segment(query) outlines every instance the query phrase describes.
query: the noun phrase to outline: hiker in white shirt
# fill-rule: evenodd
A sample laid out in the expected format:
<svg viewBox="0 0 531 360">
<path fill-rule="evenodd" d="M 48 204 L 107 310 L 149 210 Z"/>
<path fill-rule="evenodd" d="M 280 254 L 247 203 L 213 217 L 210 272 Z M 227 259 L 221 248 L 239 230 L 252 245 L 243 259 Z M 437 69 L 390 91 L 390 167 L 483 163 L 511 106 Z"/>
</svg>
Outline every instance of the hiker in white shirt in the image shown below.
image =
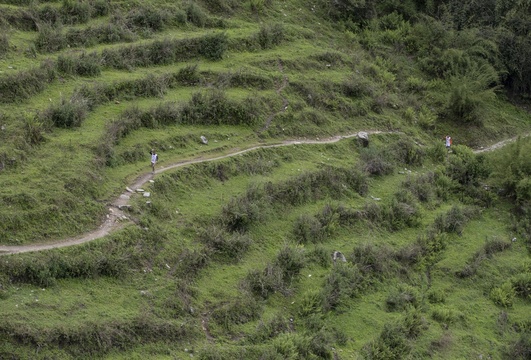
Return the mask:
<svg viewBox="0 0 531 360">
<path fill-rule="evenodd" d="M 151 157 L 151 162 L 152 172 L 154 175 L 155 171 L 155 165 L 158 159 L 158 155 L 156 153 L 155 149 L 153 149 L 150 151 Z"/>
</svg>

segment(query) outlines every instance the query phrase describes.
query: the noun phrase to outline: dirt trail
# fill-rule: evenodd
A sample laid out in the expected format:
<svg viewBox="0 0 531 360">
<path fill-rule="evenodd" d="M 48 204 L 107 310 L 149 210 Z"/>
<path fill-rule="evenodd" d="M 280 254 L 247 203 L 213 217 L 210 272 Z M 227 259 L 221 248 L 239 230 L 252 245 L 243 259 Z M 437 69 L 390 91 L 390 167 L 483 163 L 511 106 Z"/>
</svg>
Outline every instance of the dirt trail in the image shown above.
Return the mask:
<svg viewBox="0 0 531 360">
<path fill-rule="evenodd" d="M 358 132 L 350 134 L 334 136 L 329 138 L 311 140 L 307 139 L 295 140 L 286 140 L 276 144 L 258 145 L 241 150 L 236 149 L 232 152 L 228 154 L 216 157 L 208 158 L 201 157 L 168 165 L 155 171 L 155 174 L 148 173 L 139 177 L 131 184 L 126 189 L 120 196 L 112 201 L 105 219 L 98 229 L 92 231 L 76 237 L 63 239 L 64 240 L 49 243 L 14 246 L 0 245 L 0 255 L 39 251 L 76 245 L 101 238 L 121 228 L 125 225 L 131 223 L 131 220 L 122 209 L 129 207 L 130 196 L 138 196 L 136 190 L 140 188 L 151 180 L 156 175 L 176 168 L 204 162 L 215 161 L 249 152 L 258 149 L 297 145 L 300 144 L 321 144 L 334 143 L 346 139 L 358 136 Z M 497 143 L 485 148 L 475 150 L 474 152 L 478 153 L 490 151 L 500 148 L 516 140 L 519 137 L 514 137 Z M 395 133 L 390 131 L 385 132 L 376 130 L 365 130 L 366 134 Z"/>
</svg>

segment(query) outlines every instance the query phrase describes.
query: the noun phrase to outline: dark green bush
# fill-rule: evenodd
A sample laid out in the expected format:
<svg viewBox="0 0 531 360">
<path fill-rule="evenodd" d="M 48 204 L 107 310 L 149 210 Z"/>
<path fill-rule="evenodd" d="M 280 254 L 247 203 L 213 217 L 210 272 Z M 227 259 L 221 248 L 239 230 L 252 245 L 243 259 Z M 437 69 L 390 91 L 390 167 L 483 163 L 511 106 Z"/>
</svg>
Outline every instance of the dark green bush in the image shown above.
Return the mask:
<svg viewBox="0 0 531 360">
<path fill-rule="evenodd" d="M 295 239 L 298 243 L 304 244 L 315 243 L 321 242 L 325 237 L 325 233 L 321 224 L 315 217 L 307 215 L 302 215 L 297 218 L 294 224 L 292 231 Z"/>
<path fill-rule="evenodd" d="M 0 92 L 2 95 L 0 98 L 0 103 L 11 103 L 27 99 L 36 94 L 44 90 L 47 84 L 55 80 L 57 76 L 55 64 L 49 61 L 41 63 L 39 68 L 32 68 L 28 70 L 19 72 L 15 74 L 1 77 L 0 80 Z"/>
<path fill-rule="evenodd" d="M 281 44 L 284 38 L 284 29 L 282 24 L 276 24 L 271 25 L 269 24 L 266 25 L 262 25 L 257 35 L 256 34 L 258 43 L 262 49 L 269 49 L 273 47 Z"/>
<path fill-rule="evenodd" d="M 9 39 L 7 34 L 8 33 L 4 32 L 0 35 L 0 58 L 1 58 L 8 53 L 10 47 L 9 43 Z"/>
<path fill-rule="evenodd" d="M 412 166 L 422 166 L 425 156 L 425 151 L 419 146 L 415 144 L 412 140 L 400 138 L 397 142 L 393 143 L 390 150 L 396 160 L 404 164 Z"/>
<path fill-rule="evenodd" d="M 289 286 L 293 281 L 299 274 L 301 269 L 305 266 L 306 260 L 303 252 L 301 249 L 284 246 L 279 252 L 276 257 L 275 261 L 273 262 L 273 266 L 281 270 L 282 278 L 283 282 Z"/>
<path fill-rule="evenodd" d="M 363 164 L 363 170 L 368 173 L 372 175 L 381 176 L 390 174 L 394 170 L 394 166 L 386 154 L 382 149 L 378 149 L 373 147 L 368 147 L 370 148 L 365 148 L 360 151 L 360 158 Z"/>
<path fill-rule="evenodd" d="M 209 34 L 199 39 L 199 54 L 210 60 L 218 60 L 222 59 L 223 55 L 228 47 L 228 40 L 226 34 L 222 33 L 218 33 L 214 34 Z"/>
<path fill-rule="evenodd" d="M 421 301 L 420 297 L 421 297 L 416 288 L 405 284 L 400 284 L 395 288 L 394 288 L 388 296 L 386 300 L 386 309 L 389 311 L 403 311 L 407 309 L 411 306 L 415 307 L 419 306 Z"/>
<path fill-rule="evenodd" d="M 65 47 L 67 43 L 61 27 L 53 27 L 44 23 L 43 25 L 39 25 L 39 31 L 37 37 L 35 41 L 35 46 L 38 51 L 42 53 L 55 52 L 61 50 Z"/>
<path fill-rule="evenodd" d="M 253 297 L 246 294 L 237 298 L 214 305 L 211 315 L 214 321 L 229 331 L 233 325 L 238 324 L 244 324 L 250 321 L 258 319 L 260 317 L 262 310 L 260 305 Z"/>
<path fill-rule="evenodd" d="M 72 98 L 69 100 L 62 98 L 59 104 L 50 106 L 49 108 L 39 115 L 40 120 L 46 123 L 50 123 L 61 128 L 68 128 L 79 127 L 86 118 L 88 110 L 88 105 L 85 99 L 79 98 Z"/>
<path fill-rule="evenodd" d="M 63 0 L 61 10 L 61 17 L 62 23 L 67 24 L 74 24 L 85 23 L 91 18 L 93 9 L 88 1 L 67 0 Z"/>
<path fill-rule="evenodd" d="M 187 21 L 194 25 L 198 27 L 205 27 L 205 26 L 207 22 L 208 16 L 198 4 L 194 2 L 189 2 L 186 8 L 186 15 Z"/>
<path fill-rule="evenodd" d="M 57 68 L 59 72 L 70 75 L 75 75 L 91 77 L 99 76 L 101 72 L 101 67 L 99 55 L 96 52 L 90 53 L 83 52 L 80 56 L 64 55 L 59 55 L 57 62 Z"/>
<path fill-rule="evenodd" d="M 531 358 L 531 332 L 522 332 L 519 338 L 511 344 L 504 354 L 505 356 L 504 358 L 508 360 L 525 360 Z"/>
<path fill-rule="evenodd" d="M 382 360 L 393 359 L 401 359 L 406 357 L 411 351 L 411 345 L 408 343 L 403 326 L 399 324 L 385 324 L 382 331 L 376 339 L 364 345 L 361 351 L 363 359 L 378 359 Z"/>
<path fill-rule="evenodd" d="M 252 344 L 262 344 L 269 340 L 274 338 L 278 336 L 283 333 L 290 333 L 293 325 L 293 319 L 288 319 L 284 316 L 280 314 L 276 314 L 273 318 L 270 319 L 266 322 L 260 321 L 253 333 L 251 333 L 248 337 L 247 341 Z"/>
<path fill-rule="evenodd" d="M 517 295 L 526 300 L 531 300 L 531 273 L 522 273 L 513 277 L 511 280 L 512 285 L 515 290 Z"/>
<path fill-rule="evenodd" d="M 136 7 L 132 10 L 126 15 L 126 21 L 130 26 L 142 29 L 144 30 L 158 32 L 163 30 L 166 25 L 170 22 L 171 11 L 168 9 L 151 7 L 153 6 L 141 5 L 143 6 Z"/>
<path fill-rule="evenodd" d="M 237 232 L 230 234 L 225 232 L 222 228 L 215 226 L 211 226 L 202 230 L 199 235 L 200 240 L 209 248 L 211 249 L 212 254 L 219 254 L 223 258 L 230 260 L 239 260 L 248 249 L 252 242 L 251 238 L 247 235 L 238 233 Z"/>
<path fill-rule="evenodd" d="M 435 219 L 433 225 L 434 230 L 438 232 L 455 233 L 461 235 L 465 225 L 472 218 L 473 214 L 473 210 L 464 209 L 458 206 L 453 206 L 446 214 L 438 215 Z"/>
<path fill-rule="evenodd" d="M 449 157 L 449 161 L 447 167 L 447 174 L 461 185 L 470 185 L 477 186 L 480 180 L 484 178 L 488 175 L 488 168 L 484 156 L 475 154 L 466 146 L 457 145 L 452 147 L 452 152 Z"/>
<path fill-rule="evenodd" d="M 394 266 L 392 259 L 393 253 L 386 247 L 377 247 L 369 243 L 357 246 L 353 249 L 352 253 L 347 256 L 347 259 L 358 266 L 356 267 L 366 276 L 366 280 L 369 280 L 368 275 L 378 279 L 386 278 L 391 272 Z"/>
<path fill-rule="evenodd" d="M 273 265 L 269 264 L 262 271 L 258 270 L 253 270 L 248 273 L 242 283 L 242 286 L 247 289 L 256 296 L 266 299 L 275 292 L 284 292 L 287 290 L 284 285 L 282 278 L 282 274 L 279 268 L 275 268 Z"/>
<path fill-rule="evenodd" d="M 358 267 L 348 263 L 338 262 L 332 269 L 330 273 L 325 280 L 325 283 L 322 290 L 323 306 L 323 311 L 341 311 L 343 307 L 347 306 L 351 299 L 360 296 L 362 290 L 366 288 L 367 284 L 363 274 L 359 271 Z"/>
</svg>

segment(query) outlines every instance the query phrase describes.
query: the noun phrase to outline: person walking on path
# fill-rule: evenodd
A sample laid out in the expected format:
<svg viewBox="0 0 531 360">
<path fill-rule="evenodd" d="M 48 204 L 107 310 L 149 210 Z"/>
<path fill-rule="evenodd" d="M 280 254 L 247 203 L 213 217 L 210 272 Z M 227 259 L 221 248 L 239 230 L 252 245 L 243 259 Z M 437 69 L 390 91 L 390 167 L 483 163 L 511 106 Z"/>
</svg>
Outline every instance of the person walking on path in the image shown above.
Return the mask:
<svg viewBox="0 0 531 360">
<path fill-rule="evenodd" d="M 151 160 L 152 174 L 156 173 L 155 172 L 155 164 L 156 164 L 158 160 L 158 156 L 154 148 L 150 152 L 151 156 Z"/>
<path fill-rule="evenodd" d="M 450 151 L 450 148 L 452 144 L 452 139 L 448 134 L 445 139 L 445 144 L 448 151 Z"/>
</svg>

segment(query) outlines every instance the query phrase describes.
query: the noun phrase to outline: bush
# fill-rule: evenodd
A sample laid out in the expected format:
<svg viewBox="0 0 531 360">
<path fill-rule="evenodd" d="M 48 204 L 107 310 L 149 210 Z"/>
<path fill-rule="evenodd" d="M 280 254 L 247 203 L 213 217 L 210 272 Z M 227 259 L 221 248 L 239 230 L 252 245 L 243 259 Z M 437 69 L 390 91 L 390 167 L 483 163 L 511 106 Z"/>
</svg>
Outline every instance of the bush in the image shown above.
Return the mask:
<svg viewBox="0 0 531 360">
<path fill-rule="evenodd" d="M 339 311 L 351 301 L 348 301 L 360 295 L 362 290 L 367 286 L 366 280 L 357 267 L 348 263 L 338 262 L 332 269 L 330 273 L 325 280 L 325 283 L 322 290 L 323 306 L 323 311 Z"/>
<path fill-rule="evenodd" d="M 44 23 L 43 25 L 39 25 L 39 31 L 37 37 L 35 41 L 35 46 L 38 51 L 44 53 L 55 52 L 63 49 L 66 45 L 66 40 L 61 27 L 53 27 Z"/>
<path fill-rule="evenodd" d="M 531 332 L 523 332 L 517 340 L 511 344 L 504 355 L 506 359 L 517 360 L 526 360 L 531 358 Z"/>
<path fill-rule="evenodd" d="M 406 357 L 411 351 L 411 347 L 408 342 L 403 327 L 400 325 L 385 324 L 382 331 L 376 339 L 364 345 L 361 351 L 363 358 L 368 359 L 388 360 L 389 359 L 401 359 Z"/>
<path fill-rule="evenodd" d="M 252 242 L 251 238 L 247 235 L 237 233 L 228 234 L 222 229 L 216 226 L 210 226 L 210 227 L 201 231 L 199 236 L 201 241 L 210 249 L 213 254 L 219 254 L 223 258 L 230 260 L 239 260 L 248 249 Z"/>
<path fill-rule="evenodd" d="M 281 269 L 282 279 L 284 283 L 290 285 L 293 281 L 299 274 L 301 269 L 305 266 L 305 257 L 302 249 L 296 248 L 295 249 L 287 246 L 284 246 L 279 252 L 274 262 L 273 263 L 273 267 Z"/>
<path fill-rule="evenodd" d="M 234 299 L 214 305 L 214 309 L 212 312 L 212 317 L 216 323 L 217 323 L 227 330 L 231 329 L 232 325 L 239 324 L 244 324 L 250 321 L 258 319 L 262 311 L 260 304 L 251 296 L 246 296 L 245 295 Z"/>
<path fill-rule="evenodd" d="M 415 287 L 404 284 L 399 284 L 396 288 L 391 291 L 386 300 L 386 307 L 387 311 L 403 311 L 407 309 L 411 306 L 416 307 L 420 305 L 420 295 Z"/>
<path fill-rule="evenodd" d="M 368 173 L 372 175 L 381 176 L 390 174 L 394 170 L 394 166 L 388 158 L 386 154 L 380 149 L 372 148 L 365 148 L 360 151 L 360 158 L 363 163 L 363 170 Z"/>
<path fill-rule="evenodd" d="M 63 0 L 61 10 L 61 19 L 64 24 L 74 24 L 85 23 L 91 18 L 92 12 L 92 8 L 87 1 Z"/>
<path fill-rule="evenodd" d="M 256 34 L 258 44 L 260 45 L 261 49 L 269 49 L 273 47 L 281 44 L 284 38 L 284 29 L 282 24 L 275 24 L 273 25 L 262 25 L 257 35 Z"/>
<path fill-rule="evenodd" d="M 189 2 L 186 8 L 186 17 L 189 22 L 198 27 L 205 27 L 206 24 L 208 19 L 208 15 L 204 12 L 202 8 L 194 2 Z"/>
<path fill-rule="evenodd" d="M 506 282 L 499 287 L 493 288 L 490 293 L 490 297 L 493 302 L 498 305 L 506 308 L 508 307 L 512 307 L 514 299 L 516 292 L 513 286 L 510 282 Z"/>
<path fill-rule="evenodd" d="M 0 58 L 1 58 L 8 53 L 9 49 L 10 48 L 8 35 L 4 32 L 0 35 Z"/>
<path fill-rule="evenodd" d="M 453 206 L 446 214 L 442 215 L 438 215 L 434 220 L 433 227 L 435 231 L 449 233 L 455 233 L 461 235 L 463 230 L 466 223 L 469 219 L 461 207 Z"/>
<path fill-rule="evenodd" d="M 317 243 L 322 241 L 325 237 L 325 233 L 320 222 L 315 217 L 307 215 L 300 215 L 295 222 L 293 228 L 292 232 L 295 239 L 298 243 L 306 244 L 313 243 Z"/>
<path fill-rule="evenodd" d="M 88 105 L 85 99 L 73 97 L 69 100 L 62 98 L 59 104 L 50 106 L 47 110 L 40 114 L 39 119 L 45 123 L 50 123 L 61 128 L 68 128 L 79 127 L 85 119 L 88 111 Z"/>
<path fill-rule="evenodd" d="M 511 283 L 512 287 L 515 291 L 516 295 L 522 298 L 527 300 L 531 300 L 531 273 L 522 273 L 515 276 L 511 279 Z"/>
<path fill-rule="evenodd" d="M 423 163 L 425 155 L 425 151 L 411 140 L 401 138 L 396 142 L 392 144 L 390 150 L 393 154 L 394 158 L 398 161 L 404 164 L 412 166 L 419 166 Z"/>
<path fill-rule="evenodd" d="M 0 78 L 0 92 L 2 95 L 0 98 L 0 103 L 11 103 L 27 99 L 36 94 L 44 90 L 47 84 L 55 80 L 57 75 L 56 72 L 55 64 L 48 62 L 43 62 L 39 68 L 34 68 L 11 75 Z"/>
<path fill-rule="evenodd" d="M 226 34 L 222 33 L 215 34 L 210 34 L 205 36 L 200 39 L 199 44 L 199 54 L 210 60 L 218 60 L 222 59 L 223 55 L 228 47 L 228 42 Z"/>
<path fill-rule="evenodd" d="M 96 52 L 90 53 L 83 52 L 80 56 L 76 57 L 69 55 L 59 55 L 57 62 L 57 68 L 59 72 L 70 75 L 75 75 L 92 77 L 99 76 L 101 72 L 101 68 L 100 59 Z"/>
<path fill-rule="evenodd" d="M 270 264 L 268 264 L 264 270 L 253 270 L 248 273 L 242 283 L 242 286 L 250 291 L 254 295 L 266 299 L 271 295 L 278 291 L 283 292 L 287 290 L 284 286 L 285 285 L 282 280 L 282 275 L 281 271 Z"/>
</svg>

